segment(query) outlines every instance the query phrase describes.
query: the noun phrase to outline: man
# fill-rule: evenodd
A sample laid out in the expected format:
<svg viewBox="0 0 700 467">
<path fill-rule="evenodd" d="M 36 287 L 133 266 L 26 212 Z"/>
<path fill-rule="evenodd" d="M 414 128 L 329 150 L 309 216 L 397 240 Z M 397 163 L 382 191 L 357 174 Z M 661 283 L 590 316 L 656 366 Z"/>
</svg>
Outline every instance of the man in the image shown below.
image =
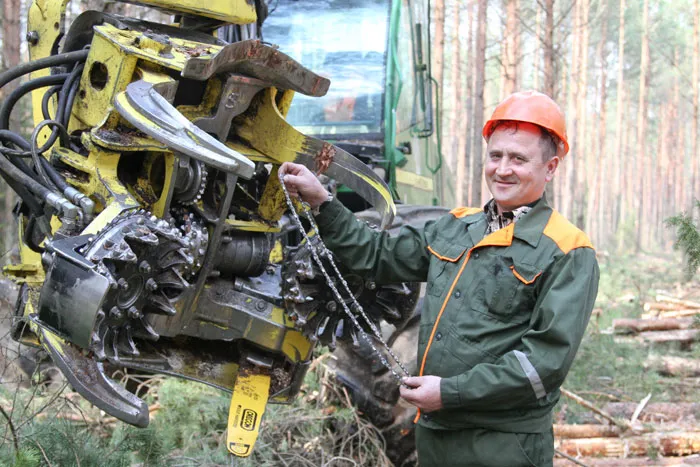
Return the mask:
<svg viewBox="0 0 700 467">
<path fill-rule="evenodd" d="M 400 395 L 418 408 L 416 440 L 420 466 L 544 466 L 553 464 L 552 410 L 560 396 L 560 389 L 584 334 L 597 292 L 599 273 L 594 251 L 587 237 L 548 205 L 543 193 L 568 149 L 564 117 L 558 106 L 546 95 L 535 92 L 519 92 L 502 101 L 482 130 L 487 144 L 485 179 L 493 197 L 483 209 L 459 208 L 420 229 L 405 227 L 394 237 L 370 231 L 336 200 L 328 201 L 329 196 L 306 167 L 285 163 L 281 168 L 288 190 L 321 211 L 316 218 L 323 239 L 347 267 L 375 276 L 378 281 L 428 281 L 418 342 L 419 376 L 406 378 Z"/>
</svg>

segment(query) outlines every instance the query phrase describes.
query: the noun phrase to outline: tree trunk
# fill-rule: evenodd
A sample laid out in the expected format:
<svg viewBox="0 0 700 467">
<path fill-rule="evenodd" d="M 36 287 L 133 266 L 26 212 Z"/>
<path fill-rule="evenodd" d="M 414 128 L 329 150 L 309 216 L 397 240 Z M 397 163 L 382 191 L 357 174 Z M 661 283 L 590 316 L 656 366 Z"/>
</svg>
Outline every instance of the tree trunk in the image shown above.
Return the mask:
<svg viewBox="0 0 700 467">
<path fill-rule="evenodd" d="M 691 174 L 690 191 L 691 195 L 688 201 L 688 211 L 692 216 L 695 199 L 700 198 L 698 194 L 698 158 L 700 155 L 698 152 L 698 132 L 699 104 L 698 100 L 700 72 L 700 0 L 695 0 L 694 5 L 693 53 L 692 68 L 692 83 L 693 113 L 691 141 Z"/>
<path fill-rule="evenodd" d="M 535 34 L 536 41 L 535 42 L 533 69 L 533 90 L 542 91 L 540 88 L 540 80 L 541 56 L 543 47 L 542 44 L 542 10 L 536 1 L 535 4 L 535 13 L 536 17 Z"/>
<path fill-rule="evenodd" d="M 632 319 L 622 318 L 613 320 L 613 328 L 616 333 L 637 333 L 647 331 L 672 330 L 689 329 L 693 326 L 694 318 L 683 318 L 677 319 L 673 318 L 659 319 Z"/>
<path fill-rule="evenodd" d="M 475 23 L 474 12 L 475 0 L 470 0 L 468 4 L 468 34 L 466 66 L 466 82 L 467 90 L 465 127 L 463 132 L 465 140 L 465 160 L 468 165 L 468 172 L 467 179 L 470 183 L 465 189 L 466 202 L 468 206 L 474 206 L 472 199 L 472 190 L 471 188 L 477 177 L 474 166 L 476 158 L 474 150 L 474 118 L 470 118 L 474 115 L 474 91 L 475 87 L 474 58 L 475 31 L 474 28 Z"/>
<path fill-rule="evenodd" d="M 648 0 L 644 0 L 643 4 L 642 19 L 642 34 L 640 68 L 640 76 L 637 121 L 636 147 L 635 156 L 637 160 L 637 164 L 632 165 L 641 168 L 639 172 L 640 178 L 638 185 L 638 211 L 636 227 L 637 236 L 636 243 L 636 251 L 641 251 L 642 245 L 642 235 L 646 221 L 647 216 L 645 210 L 649 208 L 646 204 L 647 198 L 647 191 L 651 188 L 646 185 L 646 173 L 648 168 L 645 139 L 646 135 L 647 113 L 647 104 L 646 93 L 649 56 L 648 33 Z"/>
<path fill-rule="evenodd" d="M 639 436 L 632 436 L 624 438 L 596 438 L 560 440 L 557 447 L 559 451 L 572 456 L 595 456 L 610 457 L 645 456 L 652 449 L 660 455 L 665 456 L 678 456 L 689 455 L 700 451 L 700 432 L 674 432 L 672 433 L 652 433 Z"/>
<path fill-rule="evenodd" d="M 597 47 L 597 55 L 600 65 L 600 85 L 598 127 L 598 141 L 596 141 L 597 151 L 592 155 L 596 160 L 592 167 L 589 164 L 589 171 L 594 166 L 594 182 L 588 202 L 586 231 L 594 240 L 594 244 L 600 244 L 603 239 L 602 227 L 604 223 L 603 213 L 608 211 L 609 207 L 605 204 L 606 185 L 605 181 L 608 174 L 608 167 L 610 158 L 605 149 L 606 133 L 607 101 L 607 54 L 605 46 L 607 37 L 607 0 L 601 0 L 600 8 L 602 25 L 601 30 L 601 37 Z"/>
<path fill-rule="evenodd" d="M 621 430 L 619 427 L 612 425 L 578 424 L 554 424 L 553 429 L 555 438 L 566 439 L 592 438 L 619 437 Z"/>
<path fill-rule="evenodd" d="M 700 360 L 669 356 L 659 357 L 649 358 L 645 364 L 645 368 L 651 368 L 661 374 L 666 376 L 689 377 L 696 377 L 700 376 Z"/>
<path fill-rule="evenodd" d="M 577 201 L 576 206 L 575 224 L 581 229 L 585 229 L 585 212 L 586 200 L 590 193 L 589 174 L 594 166 L 591 159 L 591 148 L 586 148 L 587 126 L 587 114 L 586 110 L 587 94 L 588 56 L 589 30 L 588 24 L 589 18 L 590 0 L 581 0 L 576 4 L 580 6 L 580 12 L 579 27 L 581 28 L 579 50 L 580 58 L 578 80 L 577 111 L 577 133 L 576 154 L 577 158 L 575 184 L 575 189 Z"/>
<path fill-rule="evenodd" d="M 613 154 L 614 168 L 614 184 L 613 195 L 615 200 L 616 210 L 618 215 L 613 224 L 613 232 L 617 231 L 619 226 L 623 224 L 624 220 L 623 216 L 625 211 L 623 206 L 624 198 L 624 186 L 626 178 L 622 175 L 623 159 L 624 158 L 622 142 L 623 138 L 623 111 L 625 99 L 624 98 L 624 63 L 625 41 L 625 16 L 626 0 L 620 0 L 618 44 L 618 62 L 617 85 L 616 108 L 616 122 L 615 149 Z M 621 242 L 623 237 L 620 235 L 617 239 Z"/>
<path fill-rule="evenodd" d="M 544 66 L 544 93 L 548 95 L 556 101 L 558 96 L 556 96 L 556 82 L 554 56 L 554 0 L 545 0 L 545 9 L 544 14 L 545 18 L 544 35 L 542 43 Z M 560 174 L 553 182 L 546 185 L 546 195 L 548 200 L 552 206 L 556 206 L 559 201 L 556 192 L 555 185 L 561 188 L 561 181 L 563 177 L 563 166 Z M 535 73 L 540 73 L 537 69 Z"/>
<path fill-rule="evenodd" d="M 502 52 L 501 56 L 502 64 L 502 76 L 503 80 L 502 93 L 501 97 L 502 99 L 514 92 L 518 86 L 518 69 L 517 65 L 518 59 L 517 41 L 518 33 L 518 22 L 517 0 L 505 0 L 506 20 L 502 45 Z"/>
<path fill-rule="evenodd" d="M 455 201 L 457 206 L 464 206 L 464 198 L 463 194 L 465 178 L 465 169 L 464 156 L 463 152 L 460 148 L 460 141 L 464 132 L 458 130 L 462 127 L 463 120 L 470 117 L 464 113 L 463 90 L 463 84 L 464 80 L 459 68 L 462 62 L 461 51 L 460 24 L 460 11 L 462 6 L 460 1 L 455 1 L 453 13 L 453 25 L 451 71 L 451 80 L 454 91 L 453 92 L 454 97 L 450 122 L 450 130 L 449 135 L 452 142 L 450 159 L 452 163 L 450 166 L 452 173 L 456 173 L 456 192 Z"/>
<path fill-rule="evenodd" d="M 477 21 L 478 27 L 476 43 L 476 55 L 475 59 L 476 73 L 475 103 L 473 129 L 474 129 L 474 152 L 472 156 L 474 160 L 474 177 L 472 181 L 472 205 L 480 205 L 481 201 L 483 161 L 483 151 L 481 131 L 484 123 L 484 102 L 485 68 L 486 32 L 487 14 L 487 0 L 479 0 L 478 5 L 478 17 Z"/>
</svg>

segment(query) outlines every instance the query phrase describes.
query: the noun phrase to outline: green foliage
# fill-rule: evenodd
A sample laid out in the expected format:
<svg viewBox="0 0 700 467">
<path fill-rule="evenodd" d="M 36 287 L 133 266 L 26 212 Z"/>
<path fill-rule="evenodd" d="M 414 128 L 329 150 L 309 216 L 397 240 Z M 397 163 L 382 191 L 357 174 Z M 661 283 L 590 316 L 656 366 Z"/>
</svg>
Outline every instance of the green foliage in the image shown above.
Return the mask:
<svg viewBox="0 0 700 467">
<path fill-rule="evenodd" d="M 681 214 L 668 219 L 666 222 L 668 226 L 676 227 L 677 233 L 677 237 L 674 247 L 683 251 L 686 261 L 686 270 L 688 278 L 692 277 L 700 266 L 700 232 L 695 224 L 693 220 L 692 213 L 688 214 Z M 697 202 L 697 208 L 700 209 L 700 202 Z"/>
</svg>

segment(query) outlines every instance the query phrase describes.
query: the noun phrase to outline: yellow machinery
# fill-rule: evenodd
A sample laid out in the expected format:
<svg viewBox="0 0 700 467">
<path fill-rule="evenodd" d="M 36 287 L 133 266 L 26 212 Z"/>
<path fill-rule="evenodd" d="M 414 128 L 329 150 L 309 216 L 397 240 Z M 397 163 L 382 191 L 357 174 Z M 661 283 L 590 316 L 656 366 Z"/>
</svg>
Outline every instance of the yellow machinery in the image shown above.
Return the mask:
<svg viewBox="0 0 700 467">
<path fill-rule="evenodd" d="M 148 425 L 147 404 L 108 378 L 104 364 L 188 378 L 233 392 L 229 430 L 229 448 L 235 455 L 249 456 L 266 402 L 288 403 L 298 391 L 317 341 L 334 347 L 336 340 L 356 340 L 355 330 L 342 324 L 341 310 L 325 290 L 297 233 L 286 220 L 287 207 L 276 173 L 281 162 L 294 161 L 319 171 L 360 195 L 379 211 L 382 225 L 389 225 L 396 209 L 387 185 L 371 169 L 342 149 L 298 132 L 284 120 L 295 93 L 321 97 L 329 90 L 329 80 L 313 73 L 276 48 L 254 39 L 225 42 L 215 32 L 226 26 L 239 39 L 262 22 L 264 3 L 241 0 L 190 1 L 150 0 L 139 2 L 176 13 L 176 24 L 164 25 L 93 11 L 84 12 L 64 31 L 65 0 L 35 0 L 28 17 L 30 62 L 0 75 L 0 86 L 31 72 L 31 78 L 10 94 L 0 107 L 0 174 L 22 199 L 17 210 L 21 261 L 4 269 L 21 287 L 12 336 L 20 342 L 45 348 L 76 391 L 109 414 L 139 427 Z M 20 96 L 32 91 L 35 129 L 28 139 L 9 129 L 9 117 Z M 376 302 L 381 286 L 365 289 L 367 303 Z M 415 297 L 414 289 L 394 288 L 395 295 Z M 373 310 L 376 321 L 386 317 L 386 307 Z"/>
</svg>

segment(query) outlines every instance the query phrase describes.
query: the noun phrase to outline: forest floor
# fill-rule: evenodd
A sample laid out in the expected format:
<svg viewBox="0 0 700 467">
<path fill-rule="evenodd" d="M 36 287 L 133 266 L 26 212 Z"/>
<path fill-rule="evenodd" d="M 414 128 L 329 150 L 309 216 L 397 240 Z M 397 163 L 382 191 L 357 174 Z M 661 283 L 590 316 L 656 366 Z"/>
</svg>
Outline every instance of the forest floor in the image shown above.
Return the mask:
<svg viewBox="0 0 700 467">
<path fill-rule="evenodd" d="M 566 457 L 556 456 L 554 465 L 700 465 L 700 373 L 661 374 L 656 363 L 663 357 L 675 357 L 692 362 L 700 362 L 700 342 L 648 342 L 634 334 L 621 334 L 612 326 L 620 319 L 638 319 L 648 312 L 643 306 L 655 302 L 659 295 L 700 303 L 700 279 L 685 280 L 681 259 L 673 252 L 622 257 L 600 256 L 601 282 L 595 309 L 584 340 L 564 386 L 572 396 L 562 396 L 555 413 L 556 446 Z M 152 410 L 152 421 L 148 429 L 137 429 L 123 424 L 94 408 L 57 378 L 47 379 L 56 370 L 44 369 L 18 388 L 8 363 L 0 361 L 0 408 L 12 422 L 8 424 L 0 412 L 0 466 L 223 466 L 231 465 L 224 445 L 229 401 L 228 395 L 203 385 L 159 376 L 117 373 L 115 378 L 140 389 Z M 381 436 L 350 407 L 347 396 L 334 382 L 321 354 L 306 378 L 297 402 L 288 406 L 268 406 L 258 443 L 250 459 L 238 461 L 238 466 L 391 466 L 382 449 Z M 17 351 L 16 344 L 0 340 L 0 356 L 10 360 Z M 0 323 L 8 323 L 10 302 L 5 302 L 0 315 Z M 700 329 L 700 318 L 695 317 L 689 328 Z M 581 405 L 581 398 L 604 415 Z M 571 435 L 572 426 L 583 433 Z M 603 436 L 595 434 L 602 430 L 609 432 Z"/>
</svg>

